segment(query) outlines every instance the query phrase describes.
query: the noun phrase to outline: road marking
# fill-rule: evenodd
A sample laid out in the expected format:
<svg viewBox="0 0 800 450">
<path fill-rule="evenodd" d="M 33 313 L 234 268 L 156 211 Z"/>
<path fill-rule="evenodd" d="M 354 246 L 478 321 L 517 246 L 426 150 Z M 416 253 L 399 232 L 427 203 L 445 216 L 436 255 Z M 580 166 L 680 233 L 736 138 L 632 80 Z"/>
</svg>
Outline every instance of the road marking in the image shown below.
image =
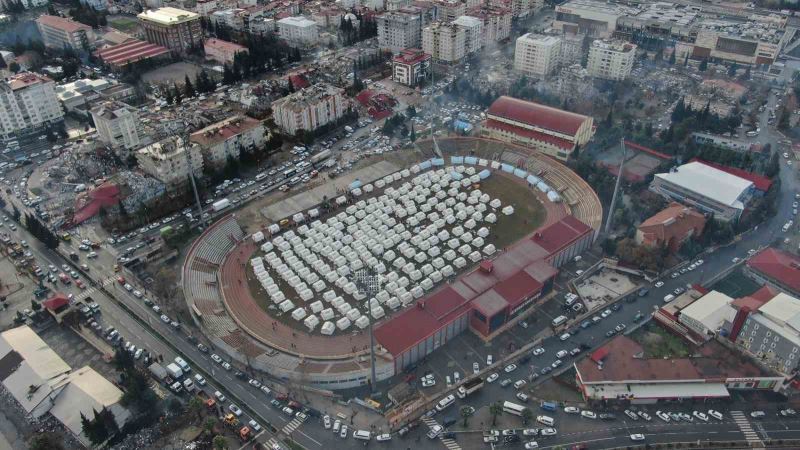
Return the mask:
<svg viewBox="0 0 800 450">
<path fill-rule="evenodd" d="M 265 433 L 265 430 L 263 430 L 257 434 L 254 436 L 253 436 L 252 440 L 242 445 L 239 449 L 240 450 L 242 450 L 246 448 L 251 442 L 256 441 L 259 437 Z"/>
<path fill-rule="evenodd" d="M 455 440 L 443 437 L 444 433 L 444 429 L 439 433 L 438 438 L 449 450 L 461 450 L 460 446 Z M 441 426 L 433 418 L 429 417 L 423 417 L 422 420 L 431 430 L 435 426 Z"/>
<path fill-rule="evenodd" d="M 756 444 L 761 447 L 764 445 L 759 436 L 753 429 L 748 418 L 743 411 L 730 411 L 731 415 L 741 432 L 744 436 L 746 441 L 751 445 Z"/>
</svg>

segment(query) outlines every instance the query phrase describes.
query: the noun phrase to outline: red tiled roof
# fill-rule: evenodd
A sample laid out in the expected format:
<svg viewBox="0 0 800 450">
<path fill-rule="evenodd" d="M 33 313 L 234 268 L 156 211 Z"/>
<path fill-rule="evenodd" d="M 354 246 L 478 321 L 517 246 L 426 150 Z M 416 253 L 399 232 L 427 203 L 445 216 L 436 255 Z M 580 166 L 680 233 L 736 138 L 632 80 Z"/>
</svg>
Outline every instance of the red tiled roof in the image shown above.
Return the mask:
<svg viewBox="0 0 800 450">
<path fill-rule="evenodd" d="M 55 311 L 69 304 L 69 301 L 67 296 L 63 294 L 59 293 L 41 303 L 49 310 Z"/>
<path fill-rule="evenodd" d="M 116 205 L 119 201 L 120 190 L 118 186 L 106 183 L 76 198 L 75 212 L 73 216 L 73 223 L 78 224 L 92 217 L 98 213 L 102 207 L 110 207 Z"/>
<path fill-rule="evenodd" d="M 310 86 L 309 82 L 305 76 L 300 74 L 289 75 L 289 80 L 292 84 L 295 89 L 302 89 L 306 88 Z"/>
<path fill-rule="evenodd" d="M 66 18 L 50 15 L 40 15 L 35 22 L 70 33 L 81 30 L 90 31 L 92 27 Z"/>
<path fill-rule="evenodd" d="M 483 127 L 497 129 L 508 132 L 530 139 L 543 142 L 564 149 L 570 150 L 574 148 L 574 143 L 568 140 L 537 131 L 524 128 L 491 119 L 487 119 L 483 124 Z"/>
<path fill-rule="evenodd" d="M 541 230 L 533 235 L 530 239 L 534 242 L 542 247 L 552 255 L 588 233 L 592 232 L 591 228 L 573 216 L 567 215 L 559 221 Z"/>
<path fill-rule="evenodd" d="M 495 285 L 494 290 L 507 301 L 509 305 L 512 309 L 521 303 L 527 298 L 539 292 L 543 285 L 523 270 L 517 273 Z"/>
<path fill-rule="evenodd" d="M 642 232 L 645 237 L 645 243 L 649 245 L 661 245 L 674 239 L 680 241 L 692 230 L 697 230 L 697 234 L 701 233 L 704 227 L 706 220 L 704 215 L 689 207 L 676 203 L 671 203 L 669 206 L 650 217 L 639 225 L 638 230 Z"/>
<path fill-rule="evenodd" d="M 694 158 L 689 162 L 699 162 L 705 165 L 709 166 L 752 182 L 757 190 L 764 192 L 767 192 L 772 185 L 772 181 L 768 178 L 745 170 L 716 163 L 702 160 L 698 158 Z"/>
<path fill-rule="evenodd" d="M 508 302 L 493 289 L 482 294 L 472 301 L 472 306 L 486 317 L 489 318 L 504 310 L 509 306 Z"/>
<path fill-rule="evenodd" d="M 426 299 L 419 300 L 415 306 L 406 310 L 396 317 L 379 326 L 374 332 L 376 340 L 393 355 L 398 355 L 411 346 L 421 341 L 452 321 L 456 317 L 467 312 L 469 308 L 469 301 L 450 286 L 446 286 Z"/>
<path fill-rule="evenodd" d="M 109 65 L 122 66 L 138 61 L 167 54 L 171 51 L 165 47 L 135 39 L 133 39 L 124 43 L 104 48 L 94 52 L 97 56 Z"/>
<path fill-rule="evenodd" d="M 800 258 L 791 254 L 772 248 L 767 248 L 754 256 L 748 260 L 747 265 L 750 268 L 765 275 L 769 278 L 776 280 L 792 289 L 795 293 L 800 292 Z"/>
<path fill-rule="evenodd" d="M 580 127 L 590 118 L 586 116 L 535 103 L 501 95 L 490 107 L 487 114 L 535 126 L 567 135 L 574 136 Z"/>
<path fill-rule="evenodd" d="M 592 361 L 598 363 L 602 362 L 609 353 L 609 350 L 607 346 L 605 346 L 598 349 L 592 353 L 590 357 Z"/>
<path fill-rule="evenodd" d="M 765 285 L 753 293 L 748 296 L 761 302 L 762 304 L 767 302 L 774 298 L 774 297 L 781 292 L 767 285 Z"/>
<path fill-rule="evenodd" d="M 413 65 L 428 59 L 431 59 L 431 55 L 425 53 L 419 49 L 413 49 L 409 48 L 404 50 L 397 56 L 394 59 L 395 62 L 403 64 Z"/>
</svg>

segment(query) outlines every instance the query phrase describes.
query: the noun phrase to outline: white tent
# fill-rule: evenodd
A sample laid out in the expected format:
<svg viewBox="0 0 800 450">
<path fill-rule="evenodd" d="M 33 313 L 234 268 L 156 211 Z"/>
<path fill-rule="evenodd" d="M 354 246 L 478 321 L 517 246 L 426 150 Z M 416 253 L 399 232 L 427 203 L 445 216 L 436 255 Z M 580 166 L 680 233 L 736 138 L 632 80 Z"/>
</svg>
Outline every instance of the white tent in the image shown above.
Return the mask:
<svg viewBox="0 0 800 450">
<path fill-rule="evenodd" d="M 264 233 L 260 231 L 255 233 L 252 236 L 253 241 L 256 243 L 258 243 L 264 240 Z"/>
<path fill-rule="evenodd" d="M 410 291 L 414 298 L 419 298 L 423 296 L 424 294 L 424 290 L 419 286 L 414 286 Z"/>
<path fill-rule="evenodd" d="M 367 316 L 362 316 L 355 320 L 355 324 L 359 329 L 363 329 L 367 327 L 369 324 L 369 320 Z"/>
<path fill-rule="evenodd" d="M 442 276 L 447 277 L 451 276 L 455 273 L 453 269 L 450 265 L 446 265 L 440 269 Z"/>
<path fill-rule="evenodd" d="M 326 308 L 320 312 L 320 317 L 324 320 L 329 320 L 333 318 L 334 316 L 334 312 L 332 308 Z"/>
<path fill-rule="evenodd" d="M 332 335 L 335 330 L 335 327 L 333 323 L 329 321 L 326 321 L 322 326 L 320 332 L 324 335 Z"/>
<path fill-rule="evenodd" d="M 260 246 L 262 252 L 268 253 L 272 251 L 274 247 L 273 243 L 268 241 L 263 244 Z"/>
<path fill-rule="evenodd" d="M 314 315 L 310 315 L 304 320 L 304 324 L 311 332 L 319 323 L 319 319 Z"/>
<path fill-rule="evenodd" d="M 274 235 L 280 231 L 280 226 L 277 224 L 270 224 L 267 231 Z"/>
<path fill-rule="evenodd" d="M 285 313 L 294 308 L 294 304 L 289 300 L 286 300 L 280 304 L 279 307 L 280 310 Z"/>
<path fill-rule="evenodd" d="M 511 205 L 505 207 L 500 211 L 505 215 L 511 215 L 514 213 L 514 209 Z"/>
<path fill-rule="evenodd" d="M 345 313 L 345 316 L 352 321 L 354 321 L 363 315 L 361 313 L 358 309 L 354 308 L 353 308 L 351 309 Z"/>
<path fill-rule="evenodd" d="M 462 257 L 458 257 L 453 261 L 453 265 L 457 268 L 460 268 L 458 269 L 465 267 L 467 263 L 465 259 Z"/>
<path fill-rule="evenodd" d="M 430 278 L 425 278 L 420 284 L 421 287 L 425 290 L 430 290 L 433 286 L 434 283 L 433 282 Z"/>
<path fill-rule="evenodd" d="M 303 213 L 297 213 L 293 215 L 292 220 L 296 223 L 302 223 L 305 219 L 305 217 Z"/>
<path fill-rule="evenodd" d="M 318 300 L 310 304 L 309 306 L 313 314 L 314 313 L 318 313 L 324 309 L 324 306 L 322 302 Z"/>
<path fill-rule="evenodd" d="M 397 309 L 401 304 L 400 300 L 396 297 L 392 297 L 387 303 L 387 306 L 393 310 Z"/>
<path fill-rule="evenodd" d="M 485 227 L 481 227 L 476 233 L 479 237 L 485 238 L 490 234 L 489 229 Z"/>
<path fill-rule="evenodd" d="M 301 307 L 296 309 L 292 312 L 292 318 L 293 318 L 298 321 L 306 317 L 307 313 L 305 309 Z"/>
<path fill-rule="evenodd" d="M 487 255 L 491 255 L 495 253 L 496 251 L 496 247 L 493 245 L 495 244 L 489 244 L 484 247 L 483 252 Z"/>
<path fill-rule="evenodd" d="M 371 308 L 371 314 L 373 318 L 373 319 L 377 320 L 385 316 L 385 312 L 383 308 L 384 307 L 378 306 Z"/>
<path fill-rule="evenodd" d="M 343 331 L 350 327 L 351 323 L 351 322 L 347 317 L 343 317 L 338 320 L 337 319 L 336 325 L 339 329 Z"/>
<path fill-rule="evenodd" d="M 496 222 L 497 220 L 497 218 L 495 214 L 494 213 L 490 213 L 486 215 L 484 219 L 485 221 L 492 224 Z"/>
<path fill-rule="evenodd" d="M 480 261 L 482 258 L 480 252 L 476 250 L 471 253 L 470 252 L 469 258 L 473 263 L 476 262 Z"/>
</svg>

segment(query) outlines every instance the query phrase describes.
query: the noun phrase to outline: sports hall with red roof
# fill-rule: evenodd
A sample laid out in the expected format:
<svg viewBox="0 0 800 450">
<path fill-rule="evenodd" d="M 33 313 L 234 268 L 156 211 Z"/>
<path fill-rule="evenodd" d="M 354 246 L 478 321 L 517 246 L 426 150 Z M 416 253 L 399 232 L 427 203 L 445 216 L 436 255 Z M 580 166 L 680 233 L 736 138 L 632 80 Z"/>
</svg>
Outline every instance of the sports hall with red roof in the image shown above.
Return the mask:
<svg viewBox="0 0 800 450">
<path fill-rule="evenodd" d="M 750 275 L 759 281 L 767 284 L 784 291 L 796 297 L 800 297 L 800 258 L 792 254 L 773 248 L 767 248 L 757 254 L 749 259 L 746 266 Z"/>
</svg>

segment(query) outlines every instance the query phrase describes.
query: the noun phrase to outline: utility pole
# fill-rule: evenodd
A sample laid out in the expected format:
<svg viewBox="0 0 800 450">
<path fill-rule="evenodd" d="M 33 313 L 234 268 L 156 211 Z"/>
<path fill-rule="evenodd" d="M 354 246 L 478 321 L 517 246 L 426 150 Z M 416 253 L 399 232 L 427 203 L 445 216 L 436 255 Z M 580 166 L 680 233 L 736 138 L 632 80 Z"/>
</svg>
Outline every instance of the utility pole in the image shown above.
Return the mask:
<svg viewBox="0 0 800 450">
<path fill-rule="evenodd" d="M 184 154 L 189 174 L 190 182 L 198 209 L 199 219 L 203 229 L 207 228 L 207 219 L 203 217 L 204 213 L 202 205 L 197 188 L 192 164 L 190 155 L 189 124 L 187 120 L 171 122 L 174 124 L 178 123 L 183 126 L 176 126 L 174 132 L 178 135 L 175 146 L 181 144 L 184 149 Z M 168 124 L 167 129 L 172 128 Z"/>
<path fill-rule="evenodd" d="M 617 177 L 607 220 L 604 229 L 604 233 L 606 236 L 609 234 L 613 220 L 614 211 L 615 211 L 616 202 L 622 179 L 623 175 L 625 161 L 626 155 L 626 149 L 624 137 L 621 138 L 622 154 L 622 158 L 620 163 L 619 170 Z"/>
<path fill-rule="evenodd" d="M 358 288 L 359 293 L 366 296 L 367 300 L 367 314 L 369 321 L 370 349 L 370 362 L 371 372 L 370 387 L 371 393 L 375 393 L 375 387 L 377 382 L 375 364 L 375 344 L 373 330 L 373 325 L 374 321 L 372 313 L 372 299 L 377 292 L 379 292 L 381 283 L 380 276 L 370 269 L 367 268 L 354 272 L 353 280 Z"/>
</svg>

